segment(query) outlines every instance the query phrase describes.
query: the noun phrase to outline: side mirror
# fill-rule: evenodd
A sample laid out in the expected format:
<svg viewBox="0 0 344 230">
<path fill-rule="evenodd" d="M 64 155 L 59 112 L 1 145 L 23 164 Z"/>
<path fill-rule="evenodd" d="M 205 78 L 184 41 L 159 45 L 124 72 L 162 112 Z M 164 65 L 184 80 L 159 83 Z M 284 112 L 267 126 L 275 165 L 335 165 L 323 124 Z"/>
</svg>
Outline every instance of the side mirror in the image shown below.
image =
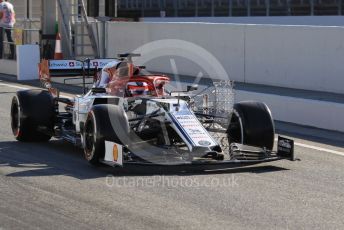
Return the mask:
<svg viewBox="0 0 344 230">
<path fill-rule="evenodd" d="M 187 86 L 187 92 L 195 91 L 198 90 L 198 85 L 192 85 L 190 86 L 191 85 Z"/>
</svg>

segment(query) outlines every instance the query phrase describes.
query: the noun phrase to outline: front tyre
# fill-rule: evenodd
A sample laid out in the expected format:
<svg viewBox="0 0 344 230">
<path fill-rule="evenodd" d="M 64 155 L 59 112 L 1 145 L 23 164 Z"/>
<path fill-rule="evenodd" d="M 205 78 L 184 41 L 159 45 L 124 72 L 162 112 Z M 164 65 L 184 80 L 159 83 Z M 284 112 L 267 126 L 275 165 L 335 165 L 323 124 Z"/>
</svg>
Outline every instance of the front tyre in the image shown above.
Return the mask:
<svg viewBox="0 0 344 230">
<path fill-rule="evenodd" d="M 91 164 L 95 165 L 99 164 L 99 160 L 104 158 L 105 154 L 105 141 L 109 141 L 114 142 L 118 144 L 126 143 L 129 139 L 129 123 L 126 114 L 122 108 L 118 106 L 112 105 L 102 105 L 95 105 L 89 113 L 84 127 L 83 138 L 84 151 L 85 157 Z"/>
<path fill-rule="evenodd" d="M 227 131 L 228 137 L 230 143 L 238 143 L 264 148 L 271 150 L 273 149 L 275 132 L 273 119 L 270 110 L 266 104 L 258 102 L 252 101 L 243 101 L 235 104 L 233 113 L 229 127 Z"/>
</svg>

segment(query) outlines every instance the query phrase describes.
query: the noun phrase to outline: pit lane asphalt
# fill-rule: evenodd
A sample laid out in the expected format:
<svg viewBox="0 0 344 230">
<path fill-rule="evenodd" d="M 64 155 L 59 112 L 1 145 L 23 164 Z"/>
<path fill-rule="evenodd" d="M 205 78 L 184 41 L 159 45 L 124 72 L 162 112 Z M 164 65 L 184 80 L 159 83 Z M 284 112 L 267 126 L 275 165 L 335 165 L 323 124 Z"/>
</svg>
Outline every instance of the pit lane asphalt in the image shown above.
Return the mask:
<svg viewBox="0 0 344 230">
<path fill-rule="evenodd" d="M 98 168 L 89 165 L 83 157 L 82 151 L 62 141 L 54 140 L 45 144 L 15 142 L 10 130 L 9 110 L 11 99 L 17 89 L 0 84 L 0 229 L 148 229 L 331 229 L 344 229 L 344 156 L 308 148 L 296 146 L 297 157 L 302 160 L 297 162 L 282 161 L 237 169 L 222 169 L 207 171 L 192 169 L 167 169 L 156 167 L 131 167 L 124 170 L 103 166 Z M 344 153 L 343 142 L 331 140 L 327 134 L 323 138 L 300 134 L 296 135 L 299 143 Z M 282 132 L 290 134 L 288 130 Z M 13 84 L 1 81 L 0 83 Z"/>
</svg>

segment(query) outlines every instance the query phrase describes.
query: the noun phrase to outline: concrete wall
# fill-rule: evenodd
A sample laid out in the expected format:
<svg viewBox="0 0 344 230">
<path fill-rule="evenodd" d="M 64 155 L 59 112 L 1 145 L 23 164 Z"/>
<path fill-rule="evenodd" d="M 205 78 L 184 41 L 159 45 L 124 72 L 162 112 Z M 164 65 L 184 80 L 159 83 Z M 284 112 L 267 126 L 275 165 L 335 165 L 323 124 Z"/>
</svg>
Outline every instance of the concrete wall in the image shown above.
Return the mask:
<svg viewBox="0 0 344 230">
<path fill-rule="evenodd" d="M 246 33 L 245 52 L 245 82 L 294 88 L 314 90 L 331 92 L 344 93 L 344 79 L 343 75 L 344 71 L 344 65 L 342 64 L 344 56 L 344 28 L 338 27 L 315 27 L 293 26 L 247 26 L 245 29 Z"/>
<path fill-rule="evenodd" d="M 329 26 L 344 26 L 344 21 L 343 16 L 273 16 L 269 17 L 263 16 L 253 16 L 249 17 L 168 17 L 164 18 L 156 17 L 149 17 L 141 18 L 140 21 L 147 22 L 195 22 L 218 23 L 228 23 L 251 24 L 264 24 L 287 25 L 306 25 Z"/>
<path fill-rule="evenodd" d="M 236 90 L 236 102 L 249 100 L 253 100 L 263 102 L 268 105 L 275 120 L 298 124 L 308 126 L 329 130 L 344 132 L 344 124 L 343 120 L 344 114 L 344 104 L 315 100 L 276 95 L 274 94 L 268 94 Z"/>
<path fill-rule="evenodd" d="M 222 24 L 194 23 L 129 23 L 109 22 L 107 31 L 107 57 L 113 57 L 118 53 L 132 51 L 150 42 L 163 39 L 179 39 L 187 41 L 199 46 L 210 52 L 222 65 L 229 75 L 231 80 L 249 83 L 263 84 L 275 86 L 340 93 L 344 93 L 344 67 L 343 63 L 344 53 L 344 27 L 288 26 L 256 25 Z M 179 66 L 178 73 L 186 75 L 197 75 L 200 68 L 195 65 L 191 66 L 184 63 L 190 63 L 179 57 L 174 57 Z M 149 66 L 150 70 L 166 72 L 171 72 L 171 63 L 162 57 L 151 61 Z M 175 55 L 184 50 L 180 49 Z"/>
<path fill-rule="evenodd" d="M 225 63 L 228 68 L 232 67 L 230 72 L 233 80 L 242 81 L 244 77 L 244 31 L 242 26 L 232 26 L 227 28 L 227 33 L 232 35 L 226 38 L 219 36 L 223 31 L 223 25 L 218 24 L 211 27 L 212 31 L 205 33 L 203 24 L 168 24 L 150 23 L 146 24 L 142 23 L 108 23 L 108 29 L 107 56 L 110 57 L 120 53 L 131 51 L 152 41 L 164 39 L 180 39 L 191 42 L 206 49 L 218 58 L 221 63 Z M 171 66 L 168 59 L 160 58 L 148 64 L 150 70 L 172 73 Z M 185 60 L 178 57 L 174 57 L 177 63 L 179 73 L 185 75 L 197 75 L 200 67 L 194 66 L 184 66 Z M 161 55 L 165 54 L 166 50 L 161 50 Z M 181 54 L 184 50 L 178 50 Z M 223 54 L 232 54 L 230 55 L 221 55 Z"/>
</svg>

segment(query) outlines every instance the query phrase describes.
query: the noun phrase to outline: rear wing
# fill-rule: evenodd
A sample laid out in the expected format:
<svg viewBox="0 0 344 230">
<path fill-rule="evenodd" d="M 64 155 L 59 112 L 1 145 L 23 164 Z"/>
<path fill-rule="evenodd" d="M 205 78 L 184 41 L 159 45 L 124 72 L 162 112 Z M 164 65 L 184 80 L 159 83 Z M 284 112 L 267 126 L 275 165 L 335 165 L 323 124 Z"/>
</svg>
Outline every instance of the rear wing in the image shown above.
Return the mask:
<svg viewBox="0 0 344 230">
<path fill-rule="evenodd" d="M 83 82 L 84 94 L 86 90 L 85 81 L 86 76 L 96 76 L 97 72 L 103 68 L 109 63 L 115 61 L 121 62 L 117 59 L 87 59 L 83 61 L 77 60 L 47 60 L 43 59 L 38 65 L 39 74 L 39 78 L 44 87 L 48 89 L 54 95 L 56 94 L 57 90 L 52 87 L 51 81 L 51 77 L 69 77 L 82 76 Z"/>
<path fill-rule="evenodd" d="M 115 61 L 120 61 L 117 59 L 88 59 L 84 61 L 76 60 L 47 60 L 43 59 L 39 66 L 40 79 L 43 73 L 52 77 L 61 77 L 76 76 L 80 76 L 84 74 L 90 74 L 90 76 L 95 73 L 95 71 L 101 70 L 103 68 L 109 63 Z"/>
</svg>

